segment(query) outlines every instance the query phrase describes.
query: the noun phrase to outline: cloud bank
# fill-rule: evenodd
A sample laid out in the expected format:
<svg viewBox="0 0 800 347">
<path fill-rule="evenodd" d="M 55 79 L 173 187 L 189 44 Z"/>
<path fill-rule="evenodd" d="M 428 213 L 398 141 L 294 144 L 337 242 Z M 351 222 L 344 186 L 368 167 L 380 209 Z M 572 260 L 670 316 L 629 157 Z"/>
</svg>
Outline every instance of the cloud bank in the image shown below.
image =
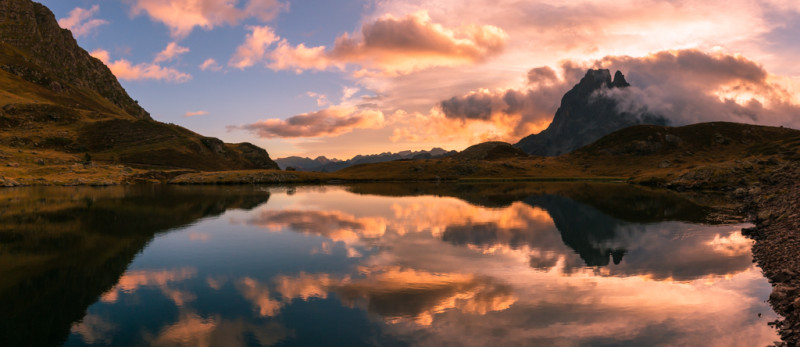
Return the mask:
<svg viewBox="0 0 800 347">
<path fill-rule="evenodd" d="M 274 118 L 242 126 L 243 129 L 248 130 L 263 138 L 273 138 L 280 137 L 284 138 L 330 136 L 334 136 L 349 132 L 357 128 L 377 128 L 382 126 L 384 122 L 384 116 L 381 111 L 366 109 L 362 110 L 355 107 L 335 106 L 327 109 L 293 116 L 286 119 L 280 119 Z"/>
<path fill-rule="evenodd" d="M 338 37 L 330 49 L 324 46 L 307 47 L 303 43 L 293 47 L 287 40 L 277 37 L 269 26 L 250 27 L 251 32 L 230 60 L 229 65 L 238 68 L 245 68 L 261 62 L 273 70 L 293 70 L 300 72 L 307 70 L 325 70 L 331 68 L 344 69 L 347 64 L 357 65 L 360 69 L 357 74 L 376 73 L 390 75 L 403 74 L 432 67 L 468 65 L 481 62 L 502 52 L 508 36 L 500 27 L 488 25 L 470 25 L 458 28 L 447 28 L 432 21 L 424 10 L 401 17 L 387 15 L 363 24 L 359 33 L 351 34 L 346 33 Z"/>
</svg>

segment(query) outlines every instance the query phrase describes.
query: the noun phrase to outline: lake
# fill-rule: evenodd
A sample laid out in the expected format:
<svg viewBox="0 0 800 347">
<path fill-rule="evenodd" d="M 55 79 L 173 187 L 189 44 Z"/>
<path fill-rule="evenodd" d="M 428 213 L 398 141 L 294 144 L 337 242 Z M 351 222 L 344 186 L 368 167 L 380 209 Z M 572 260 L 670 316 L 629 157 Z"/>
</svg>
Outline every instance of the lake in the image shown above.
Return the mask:
<svg viewBox="0 0 800 347">
<path fill-rule="evenodd" d="M 224 186 L 37 187 L 0 189 L 0 346 L 261 346 L 322 345 L 437 346 L 533 345 L 552 346 L 760 346 L 780 339 L 767 323 L 777 318 L 765 301 L 772 288 L 752 261 L 751 241 L 741 235 L 742 224 L 728 211 L 707 208 L 714 197 L 680 195 L 619 184 L 555 183 L 474 184 L 397 184 L 286 187 Z"/>
</svg>

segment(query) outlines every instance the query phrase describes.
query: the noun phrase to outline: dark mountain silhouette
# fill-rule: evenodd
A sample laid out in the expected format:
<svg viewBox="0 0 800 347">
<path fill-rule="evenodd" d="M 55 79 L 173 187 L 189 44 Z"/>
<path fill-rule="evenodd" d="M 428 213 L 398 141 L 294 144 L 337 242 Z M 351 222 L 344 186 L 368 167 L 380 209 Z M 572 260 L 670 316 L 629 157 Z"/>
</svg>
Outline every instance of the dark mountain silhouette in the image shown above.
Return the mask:
<svg viewBox="0 0 800 347">
<path fill-rule="evenodd" d="M 612 82 L 610 71 L 606 69 L 588 70 L 582 80 L 563 96 L 561 104 L 548 128 L 537 134 L 527 136 L 514 145 L 532 155 L 547 156 L 556 156 L 564 154 L 591 143 L 600 138 L 619 129 L 641 124 L 668 125 L 668 120 L 662 116 L 651 114 L 635 114 L 618 110 L 616 100 L 605 95 L 600 91 L 609 89 L 626 88 L 630 86 L 621 72 L 617 71 Z"/>
<path fill-rule="evenodd" d="M 380 154 L 366 155 L 359 155 L 347 160 L 329 159 L 323 156 L 314 159 L 294 156 L 285 158 L 279 158 L 275 160 L 281 169 L 292 167 L 300 171 L 332 172 L 355 165 L 361 164 L 387 162 L 388 161 L 401 160 L 435 159 L 445 157 L 457 153 L 454 151 L 449 151 L 439 148 L 434 148 L 429 151 L 412 151 L 408 150 L 394 153 L 386 152 Z"/>
<path fill-rule="evenodd" d="M 108 67 L 79 46 L 69 30 L 60 28 L 54 15 L 47 7 L 29 0 L 2 0 L 0 4 L 0 91 L 0 141 L 0 146 L 32 150 L 37 149 L 79 154 L 90 153 L 94 160 L 115 162 L 135 166 L 153 166 L 207 170 L 254 169 L 278 169 L 266 151 L 249 143 L 227 144 L 217 138 L 205 137 L 179 126 L 154 121 L 140 105 L 128 95 Z"/>
</svg>

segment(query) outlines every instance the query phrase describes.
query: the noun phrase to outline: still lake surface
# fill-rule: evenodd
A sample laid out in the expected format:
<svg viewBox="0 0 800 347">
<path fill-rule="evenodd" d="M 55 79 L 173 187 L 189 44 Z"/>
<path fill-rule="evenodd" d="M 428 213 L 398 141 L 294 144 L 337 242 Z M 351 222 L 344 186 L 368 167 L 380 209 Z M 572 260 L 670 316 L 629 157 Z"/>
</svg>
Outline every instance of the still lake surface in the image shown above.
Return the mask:
<svg viewBox="0 0 800 347">
<path fill-rule="evenodd" d="M 771 287 L 751 260 L 751 241 L 741 235 L 742 224 L 713 222 L 720 213 L 679 195 L 623 185 L 572 183 L 511 184 L 371 184 L 339 186 L 259 187 L 206 187 L 154 186 L 3 189 L 0 197 L 0 346 L 144 346 L 424 345 L 663 346 L 761 346 L 779 339 L 768 323 L 776 317 L 765 302 Z"/>
</svg>

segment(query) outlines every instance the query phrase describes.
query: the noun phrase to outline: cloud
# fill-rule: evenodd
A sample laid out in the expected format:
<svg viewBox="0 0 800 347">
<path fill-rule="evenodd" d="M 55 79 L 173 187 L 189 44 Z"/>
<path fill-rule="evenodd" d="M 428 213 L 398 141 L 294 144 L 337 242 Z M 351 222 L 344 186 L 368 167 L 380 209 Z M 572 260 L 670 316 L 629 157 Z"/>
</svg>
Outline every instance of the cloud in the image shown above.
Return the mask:
<svg viewBox="0 0 800 347">
<path fill-rule="evenodd" d="M 215 71 L 220 71 L 222 68 L 215 59 L 211 58 L 204 60 L 204 62 L 198 67 L 203 71 L 208 71 L 206 70 Z"/>
<path fill-rule="evenodd" d="M 252 66 L 266 57 L 268 46 L 280 39 L 269 26 L 250 26 L 247 28 L 253 32 L 247 34 L 245 41 L 242 45 L 238 46 L 235 53 L 230 59 L 228 63 L 229 66 L 241 69 Z"/>
<path fill-rule="evenodd" d="M 109 67 L 109 68 L 116 77 L 123 80 L 145 80 L 149 79 L 156 80 L 162 80 L 175 83 L 182 83 L 190 81 L 193 76 L 168 67 L 163 67 L 154 63 L 145 63 L 133 64 L 126 59 L 122 59 L 111 61 L 109 51 L 98 49 L 91 52 L 89 54 L 100 60 Z"/>
<path fill-rule="evenodd" d="M 329 104 L 329 101 L 326 95 L 310 91 L 306 94 L 310 97 L 315 99 L 317 104 L 317 106 L 323 106 Z"/>
<path fill-rule="evenodd" d="M 281 11 L 286 11 L 289 7 L 288 3 L 282 3 L 276 0 L 250 0 L 244 8 L 237 7 L 238 0 L 174 0 L 170 1 L 154 0 L 135 0 L 130 11 L 134 16 L 145 13 L 152 19 L 163 23 L 170 29 L 170 33 L 173 38 L 183 38 L 190 34 L 196 26 L 208 30 L 223 25 L 235 25 L 247 18 L 257 18 L 265 22 L 273 20 Z"/>
<path fill-rule="evenodd" d="M 370 109 L 360 109 L 353 107 L 334 106 L 323 110 L 293 116 L 284 120 L 275 118 L 270 119 L 242 126 L 243 129 L 248 130 L 263 138 L 274 138 L 279 137 L 283 138 L 329 136 L 333 136 L 349 132 L 357 128 L 374 128 L 381 127 L 384 123 L 384 116 L 381 111 Z"/>
<path fill-rule="evenodd" d="M 664 115 L 678 125 L 711 121 L 728 121 L 774 125 L 800 126 L 800 119 L 795 118 L 800 111 L 793 94 L 777 83 L 773 83 L 770 74 L 759 64 L 740 55 L 734 55 L 717 52 L 708 53 L 692 49 L 686 50 L 664 51 L 641 57 L 609 56 L 595 62 L 594 66 L 601 66 L 628 71 L 626 76 L 632 87 L 619 90 L 607 90 L 606 94 L 620 101 L 618 106 L 621 110 L 633 112 L 649 112 Z"/>
<path fill-rule="evenodd" d="M 360 32 L 353 35 L 346 33 L 338 37 L 329 51 L 325 46 L 308 47 L 304 44 L 293 46 L 285 39 L 280 39 L 267 27 L 249 27 L 253 32 L 247 36 L 245 42 L 237 51 L 229 65 L 241 68 L 252 66 L 257 61 L 264 61 L 267 66 L 274 70 L 294 70 L 299 73 L 305 70 L 325 70 L 333 67 L 344 69 L 347 64 L 352 64 L 360 67 L 358 74 L 378 73 L 391 75 L 408 73 L 432 67 L 443 66 L 455 66 L 479 63 L 502 52 L 508 36 L 500 27 L 485 25 L 469 25 L 455 29 L 447 28 L 437 23 L 433 23 L 425 11 L 419 11 L 403 17 L 384 16 L 363 25 Z M 277 43 L 271 51 L 267 52 L 266 48 L 276 41 Z M 258 40 L 257 37 L 268 37 L 270 40 Z"/>
<path fill-rule="evenodd" d="M 209 112 L 202 110 L 197 111 L 187 112 L 183 115 L 186 117 L 192 117 L 196 116 L 207 115 L 208 113 Z"/>
<path fill-rule="evenodd" d="M 88 34 L 101 25 L 109 24 L 108 21 L 100 19 L 91 19 L 99 10 L 99 5 L 94 5 L 88 9 L 84 9 L 77 7 L 69 12 L 69 16 L 58 20 L 58 24 L 62 27 L 68 29 L 77 37 L 88 35 Z"/>
<path fill-rule="evenodd" d="M 180 46 L 175 42 L 170 42 L 163 51 L 159 52 L 152 63 L 157 63 L 171 60 L 182 54 L 189 52 L 189 48 Z"/>
</svg>

